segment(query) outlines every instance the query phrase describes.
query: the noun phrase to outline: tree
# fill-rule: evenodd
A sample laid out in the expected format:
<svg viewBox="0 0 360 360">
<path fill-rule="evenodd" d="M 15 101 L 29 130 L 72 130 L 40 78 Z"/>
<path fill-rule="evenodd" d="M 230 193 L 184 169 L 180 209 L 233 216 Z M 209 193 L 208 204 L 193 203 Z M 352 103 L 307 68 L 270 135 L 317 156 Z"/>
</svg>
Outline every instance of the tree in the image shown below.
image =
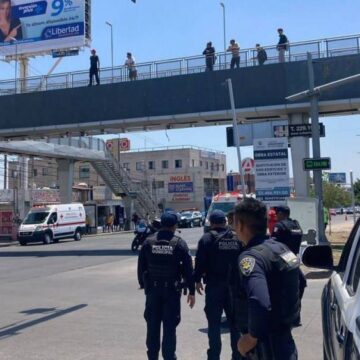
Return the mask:
<svg viewBox="0 0 360 360">
<path fill-rule="evenodd" d="M 330 208 L 347 207 L 351 205 L 351 194 L 347 190 L 343 188 L 338 185 L 334 184 L 324 181 L 323 184 L 323 202 L 325 207 L 329 209 Z M 311 190 L 311 196 L 315 196 L 313 187 Z"/>
<path fill-rule="evenodd" d="M 351 195 L 348 191 L 341 187 L 335 184 L 327 183 L 329 182 L 324 182 L 323 185 L 323 190 L 324 206 L 328 208 L 347 207 L 351 205 Z"/>
<path fill-rule="evenodd" d="M 356 205 L 360 205 L 360 179 L 357 179 L 354 184 L 355 201 Z"/>
</svg>

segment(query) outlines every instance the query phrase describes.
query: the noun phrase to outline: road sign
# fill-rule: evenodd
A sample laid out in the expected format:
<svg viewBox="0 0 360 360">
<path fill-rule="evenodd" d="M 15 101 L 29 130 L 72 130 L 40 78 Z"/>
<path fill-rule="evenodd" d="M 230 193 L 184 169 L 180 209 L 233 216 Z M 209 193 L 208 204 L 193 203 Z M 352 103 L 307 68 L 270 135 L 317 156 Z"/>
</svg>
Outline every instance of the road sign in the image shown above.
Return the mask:
<svg viewBox="0 0 360 360">
<path fill-rule="evenodd" d="M 79 55 L 79 49 L 71 49 L 69 50 L 53 50 L 52 53 L 52 57 L 55 58 L 71 56 L 75 56 Z"/>
<path fill-rule="evenodd" d="M 331 183 L 342 184 L 346 184 L 346 173 L 330 173 L 329 176 L 329 182 Z"/>
<path fill-rule="evenodd" d="M 242 169 L 243 169 L 245 174 L 249 174 L 253 173 L 254 169 L 255 163 L 254 159 L 248 157 L 243 160 L 242 161 Z"/>
<path fill-rule="evenodd" d="M 327 170 L 331 169 L 331 159 L 329 158 L 306 158 L 304 159 L 303 160 L 303 167 L 305 171 L 320 170 Z"/>
<path fill-rule="evenodd" d="M 311 124 L 297 124 L 293 125 L 289 125 L 288 128 L 288 136 L 291 137 L 311 137 L 312 135 Z M 319 123 L 320 131 L 320 136 L 323 137 L 325 136 L 325 127 L 323 123 Z"/>
</svg>

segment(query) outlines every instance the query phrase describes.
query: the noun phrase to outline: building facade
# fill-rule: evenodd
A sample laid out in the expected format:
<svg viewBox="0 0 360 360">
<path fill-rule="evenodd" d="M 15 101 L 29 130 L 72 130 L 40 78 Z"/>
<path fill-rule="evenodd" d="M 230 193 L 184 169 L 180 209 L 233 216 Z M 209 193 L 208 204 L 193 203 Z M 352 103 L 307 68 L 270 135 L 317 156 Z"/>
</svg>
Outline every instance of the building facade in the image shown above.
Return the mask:
<svg viewBox="0 0 360 360">
<path fill-rule="evenodd" d="M 201 210 L 204 208 L 204 199 L 226 189 L 226 156 L 224 153 L 211 150 L 194 147 L 164 147 L 162 148 L 144 149 L 125 152 L 121 152 L 119 160 L 121 166 L 127 170 L 132 178 L 142 183 L 150 189 L 157 203 L 164 209 L 168 208 L 178 210 L 195 208 Z M 118 154 L 113 155 L 118 158 Z"/>
</svg>

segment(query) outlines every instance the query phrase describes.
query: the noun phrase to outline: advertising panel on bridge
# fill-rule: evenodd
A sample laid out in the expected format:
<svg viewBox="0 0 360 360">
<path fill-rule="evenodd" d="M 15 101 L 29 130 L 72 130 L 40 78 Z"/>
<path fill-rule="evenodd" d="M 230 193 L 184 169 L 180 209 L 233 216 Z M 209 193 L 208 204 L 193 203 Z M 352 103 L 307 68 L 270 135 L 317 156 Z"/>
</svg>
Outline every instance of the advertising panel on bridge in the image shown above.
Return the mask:
<svg viewBox="0 0 360 360">
<path fill-rule="evenodd" d="M 56 50 L 82 47 L 90 42 L 90 4 L 91 0 L 28 0 L 11 0 L 0 3 L 0 22 L 6 25 L 0 29 L 0 56 L 16 56 L 21 54 L 28 55 L 51 53 L 51 51 Z"/>
<path fill-rule="evenodd" d="M 290 196 L 289 175 L 288 150 L 288 142 L 287 138 L 267 138 L 265 139 L 254 139 L 254 146 L 255 172 L 256 176 L 255 180 L 256 188 L 256 198 L 272 206 L 286 203 L 284 200 Z"/>
</svg>

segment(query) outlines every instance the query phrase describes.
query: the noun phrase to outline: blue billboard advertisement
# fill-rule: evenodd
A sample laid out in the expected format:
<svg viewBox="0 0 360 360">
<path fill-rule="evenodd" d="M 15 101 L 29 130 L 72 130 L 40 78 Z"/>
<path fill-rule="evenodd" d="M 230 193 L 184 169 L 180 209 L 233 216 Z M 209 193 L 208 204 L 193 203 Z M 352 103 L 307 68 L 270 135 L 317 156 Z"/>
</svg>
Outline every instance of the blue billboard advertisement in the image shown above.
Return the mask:
<svg viewBox="0 0 360 360">
<path fill-rule="evenodd" d="M 330 183 L 345 184 L 346 184 L 346 173 L 329 173 L 329 177 L 328 178 Z"/>
<path fill-rule="evenodd" d="M 83 0 L 40 0 L 36 1 L 26 0 L 5 0 L 0 3 L 0 24 L 4 24 L 0 28 L 0 56 L 43 53 L 54 50 L 85 46 L 88 35 L 86 33 L 89 28 L 89 18 L 86 14 L 90 15 L 89 1 Z"/>
<path fill-rule="evenodd" d="M 192 193 L 193 191 L 193 182 L 172 182 L 168 183 L 168 193 Z"/>
</svg>

